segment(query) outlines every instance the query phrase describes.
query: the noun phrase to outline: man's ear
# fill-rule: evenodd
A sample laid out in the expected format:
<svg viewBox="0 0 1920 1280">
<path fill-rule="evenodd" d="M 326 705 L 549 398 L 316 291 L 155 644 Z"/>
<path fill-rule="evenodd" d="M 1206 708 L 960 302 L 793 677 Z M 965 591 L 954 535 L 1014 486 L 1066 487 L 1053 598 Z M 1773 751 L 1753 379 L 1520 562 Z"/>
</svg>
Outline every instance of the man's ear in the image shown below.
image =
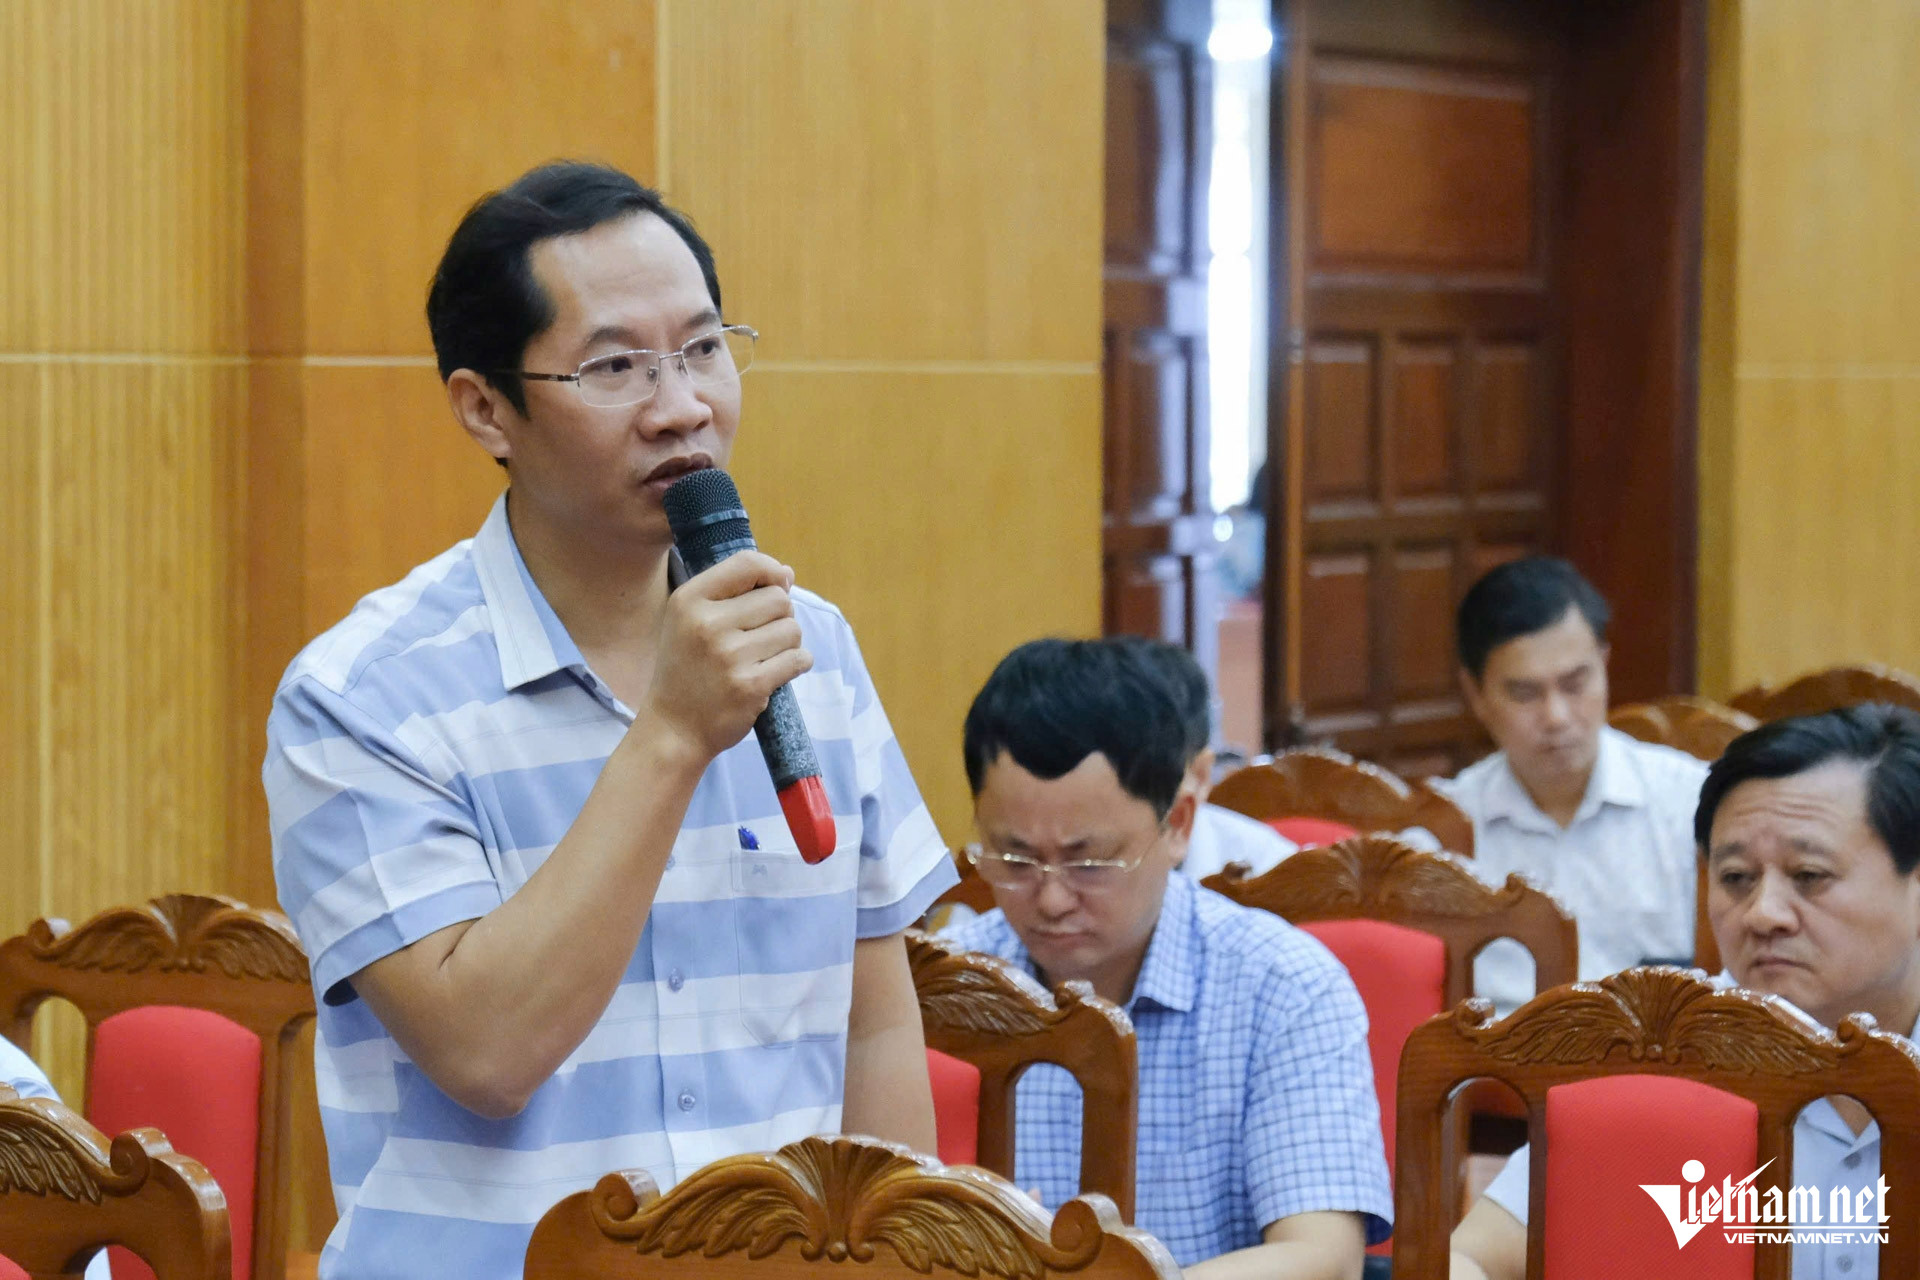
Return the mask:
<svg viewBox="0 0 1920 1280">
<path fill-rule="evenodd" d="M 1210 793 L 1216 759 L 1215 753 L 1211 747 L 1206 747 L 1196 754 L 1187 768 L 1185 785 L 1194 792 L 1198 801 L 1203 804 Z"/>
<path fill-rule="evenodd" d="M 507 428 L 521 417 L 498 389 L 473 370 L 461 368 L 449 375 L 446 385 L 449 402 L 460 425 L 489 455 L 502 462 L 509 461 L 512 453 L 511 433 Z"/>
<path fill-rule="evenodd" d="M 1192 786 L 1184 782 L 1178 790 L 1165 820 L 1171 837 L 1172 865 L 1178 867 L 1184 862 L 1201 799 Z"/>
</svg>

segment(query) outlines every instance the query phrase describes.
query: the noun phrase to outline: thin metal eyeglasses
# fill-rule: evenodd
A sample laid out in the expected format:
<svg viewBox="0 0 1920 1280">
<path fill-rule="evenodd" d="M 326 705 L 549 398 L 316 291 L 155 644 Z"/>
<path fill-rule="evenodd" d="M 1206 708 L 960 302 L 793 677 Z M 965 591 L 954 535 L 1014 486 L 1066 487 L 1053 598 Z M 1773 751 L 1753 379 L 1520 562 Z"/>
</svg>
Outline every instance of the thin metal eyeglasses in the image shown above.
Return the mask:
<svg viewBox="0 0 1920 1280">
<path fill-rule="evenodd" d="M 532 380 L 573 383 L 583 402 L 591 407 L 624 407 L 649 401 L 659 388 L 664 364 L 675 361 L 692 384 L 699 387 L 726 386 L 751 366 L 757 331 L 746 325 L 727 325 L 692 338 L 675 352 L 662 352 L 640 349 L 612 353 L 584 361 L 572 375 L 512 370 L 497 371 Z"/>
<path fill-rule="evenodd" d="M 1163 825 L 1154 839 L 1137 854 L 1129 858 L 1107 859 L 1082 859 L 1053 864 L 1027 855 L 991 851 L 978 844 L 967 845 L 964 851 L 967 859 L 989 883 L 999 888 L 1022 893 L 1037 891 L 1049 876 L 1059 875 L 1066 886 L 1077 894 L 1095 895 L 1116 889 L 1130 873 L 1141 865 L 1167 832 Z"/>
</svg>

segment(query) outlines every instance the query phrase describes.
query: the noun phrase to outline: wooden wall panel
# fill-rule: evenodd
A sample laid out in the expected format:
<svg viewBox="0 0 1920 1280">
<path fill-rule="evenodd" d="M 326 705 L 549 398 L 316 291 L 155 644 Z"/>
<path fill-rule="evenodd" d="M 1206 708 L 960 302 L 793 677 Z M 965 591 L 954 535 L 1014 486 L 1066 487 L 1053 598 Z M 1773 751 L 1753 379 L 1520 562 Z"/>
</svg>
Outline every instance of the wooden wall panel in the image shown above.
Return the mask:
<svg viewBox="0 0 1920 1280">
<path fill-rule="evenodd" d="M 1920 477 L 1920 245 L 1911 232 L 1920 197 L 1920 153 L 1910 143 L 1920 125 L 1920 11 L 1901 0 L 1866 0 L 1840 24 L 1803 5 L 1726 0 L 1713 10 L 1712 162 L 1708 175 L 1708 259 L 1702 400 L 1701 687 L 1710 695 L 1832 663 L 1864 658 L 1920 668 L 1920 535 L 1912 496 Z"/>
<path fill-rule="evenodd" d="M 1104 11 L 1096 0 L 939 0 L 907 4 L 841 0 L 665 0 L 666 77 L 661 91 L 662 181 L 716 244 L 729 315 L 763 329 L 768 360 L 1066 362 L 1075 365 L 1098 360 Z"/>
<path fill-rule="evenodd" d="M 0 359 L 0 493 L 6 496 L 0 503 L 0 657 L 12 677 L 0 682 L 0 812 L 6 815 L 3 852 L 0 857 L 0 928 L 11 934 L 39 914 L 44 863 L 41 834 L 44 801 L 41 727 L 46 694 L 43 631 L 48 618 L 42 604 L 44 558 L 40 550 L 45 502 L 39 478 L 42 445 L 41 406 L 44 364 Z"/>
<path fill-rule="evenodd" d="M 895 729 L 941 830 L 956 843 L 970 830 L 970 802 L 960 760 L 960 726 L 972 697 L 1000 657 L 1021 641 L 1048 634 L 1094 634 L 1099 626 L 1100 515 L 1097 375 L 763 372 L 752 371 L 734 466 L 762 545 L 794 566 L 802 582 L 838 604 L 852 623 Z"/>
<path fill-rule="evenodd" d="M 1000 0 L 877 6 L 845 0 L 670 0 L 662 5 L 661 181 L 714 242 L 729 316 L 757 325 L 766 337 L 750 381 L 735 465 L 762 541 L 847 612 L 937 823 L 956 842 L 970 829 L 970 805 L 958 756 L 963 711 L 994 663 L 1019 641 L 1045 634 L 1096 632 L 1100 622 L 1100 314 L 1103 9 L 1095 0 Z"/>
<path fill-rule="evenodd" d="M 444 0 L 431 6 L 391 4 L 388 0 L 331 0 L 306 4 L 305 79 L 307 117 L 302 160 L 309 281 L 308 352 L 327 355 L 410 355 L 430 352 L 423 316 L 426 289 L 446 238 L 470 202 L 544 160 L 567 157 L 603 160 L 646 178 L 653 174 L 654 46 L 652 0 Z"/>
</svg>

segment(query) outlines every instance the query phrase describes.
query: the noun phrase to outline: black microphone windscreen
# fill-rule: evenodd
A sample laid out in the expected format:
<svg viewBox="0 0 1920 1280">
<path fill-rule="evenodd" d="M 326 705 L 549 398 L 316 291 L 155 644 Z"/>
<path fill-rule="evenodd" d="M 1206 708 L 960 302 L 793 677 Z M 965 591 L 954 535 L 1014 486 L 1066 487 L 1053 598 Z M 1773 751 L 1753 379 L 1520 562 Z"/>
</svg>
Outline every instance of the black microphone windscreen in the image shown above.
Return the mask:
<svg viewBox="0 0 1920 1280">
<path fill-rule="evenodd" d="M 755 547 L 754 539 L 737 489 L 727 472 L 718 468 L 706 468 L 688 473 L 670 486 L 661 499 L 680 554 L 690 573 L 698 573 L 737 551 Z"/>
</svg>

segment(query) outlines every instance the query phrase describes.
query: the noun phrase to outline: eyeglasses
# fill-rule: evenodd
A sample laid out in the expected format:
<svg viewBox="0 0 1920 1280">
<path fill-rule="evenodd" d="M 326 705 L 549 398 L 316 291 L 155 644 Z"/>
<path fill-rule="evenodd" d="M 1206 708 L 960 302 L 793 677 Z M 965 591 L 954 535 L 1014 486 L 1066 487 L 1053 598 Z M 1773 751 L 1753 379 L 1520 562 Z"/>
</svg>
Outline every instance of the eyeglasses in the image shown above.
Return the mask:
<svg viewBox="0 0 1920 1280">
<path fill-rule="evenodd" d="M 992 886 L 1016 893 L 1037 892 L 1049 876 L 1058 875 L 1067 888 L 1079 895 L 1094 896 L 1117 890 L 1131 872 L 1141 865 L 1167 830 L 1163 825 L 1153 840 L 1134 857 L 1114 859 L 1083 859 L 1052 864 L 1027 855 L 988 850 L 979 844 L 968 845 L 964 851 L 968 860 Z"/>
<path fill-rule="evenodd" d="M 727 325 L 689 340 L 674 353 L 639 349 L 613 353 L 584 361 L 572 375 L 510 370 L 497 371 L 532 380 L 574 383 L 583 403 L 595 407 L 625 407 L 651 400 L 660 385 L 663 364 L 675 361 L 694 387 L 728 386 L 751 366 L 757 331 L 745 325 Z"/>
</svg>

